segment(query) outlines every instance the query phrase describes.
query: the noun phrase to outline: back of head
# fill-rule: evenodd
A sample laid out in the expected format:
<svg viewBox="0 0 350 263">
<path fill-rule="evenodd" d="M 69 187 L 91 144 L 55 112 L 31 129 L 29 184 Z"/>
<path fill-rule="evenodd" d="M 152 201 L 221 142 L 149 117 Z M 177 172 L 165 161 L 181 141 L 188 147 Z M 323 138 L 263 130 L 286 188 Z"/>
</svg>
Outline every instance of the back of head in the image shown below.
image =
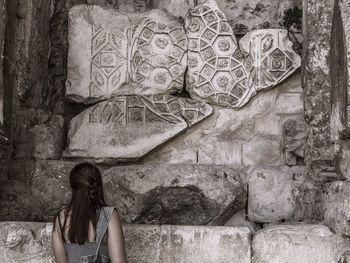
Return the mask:
<svg viewBox="0 0 350 263">
<path fill-rule="evenodd" d="M 106 206 L 104 199 L 103 187 L 101 174 L 98 168 L 93 164 L 85 162 L 77 165 L 73 168 L 70 174 L 70 183 L 72 190 L 72 196 L 69 208 L 71 212 L 70 225 L 68 235 L 69 241 L 72 243 L 84 244 L 88 239 L 89 227 L 90 221 L 96 230 L 97 220 L 98 222 L 98 213 L 103 206 Z"/>
</svg>

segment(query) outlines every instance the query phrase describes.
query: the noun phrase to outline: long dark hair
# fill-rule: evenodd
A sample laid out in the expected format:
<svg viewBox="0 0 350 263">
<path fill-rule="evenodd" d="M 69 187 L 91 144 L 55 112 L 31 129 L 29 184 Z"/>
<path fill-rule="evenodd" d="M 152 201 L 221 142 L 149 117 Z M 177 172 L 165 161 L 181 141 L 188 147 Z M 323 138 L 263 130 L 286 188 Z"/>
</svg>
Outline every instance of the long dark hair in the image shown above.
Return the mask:
<svg viewBox="0 0 350 263">
<path fill-rule="evenodd" d="M 76 243 L 83 244 L 88 240 L 89 226 L 90 222 L 92 222 L 94 229 L 96 229 L 99 213 L 102 207 L 107 205 L 104 198 L 102 179 L 99 169 L 92 163 L 85 162 L 77 165 L 70 171 L 70 185 L 72 189 L 72 195 L 70 203 L 65 212 L 65 218 L 62 229 L 62 234 L 64 234 L 68 213 L 71 212 L 70 223 L 68 234 L 68 238 L 71 243 Z"/>
</svg>

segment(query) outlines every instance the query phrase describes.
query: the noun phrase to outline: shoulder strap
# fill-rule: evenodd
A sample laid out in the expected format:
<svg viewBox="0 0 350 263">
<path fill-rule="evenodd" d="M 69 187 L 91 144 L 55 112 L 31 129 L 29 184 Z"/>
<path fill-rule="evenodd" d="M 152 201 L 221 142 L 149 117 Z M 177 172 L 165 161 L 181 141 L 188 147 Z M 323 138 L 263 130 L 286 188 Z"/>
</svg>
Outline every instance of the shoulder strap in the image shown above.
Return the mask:
<svg viewBox="0 0 350 263">
<path fill-rule="evenodd" d="M 109 224 L 110 219 L 115 208 L 116 207 L 109 207 L 107 206 L 102 208 L 100 214 L 98 222 L 96 229 L 96 240 L 97 244 L 96 255 L 98 254 L 102 240 L 105 234 Z"/>
</svg>

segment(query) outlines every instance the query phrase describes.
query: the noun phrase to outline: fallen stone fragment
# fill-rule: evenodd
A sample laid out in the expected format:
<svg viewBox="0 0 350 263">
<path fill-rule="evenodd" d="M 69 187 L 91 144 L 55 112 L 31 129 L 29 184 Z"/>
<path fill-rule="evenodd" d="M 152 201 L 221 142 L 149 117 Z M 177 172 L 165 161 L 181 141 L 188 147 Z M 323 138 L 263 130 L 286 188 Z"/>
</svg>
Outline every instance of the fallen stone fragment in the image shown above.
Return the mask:
<svg viewBox="0 0 350 263">
<path fill-rule="evenodd" d="M 127 95 L 131 94 L 146 95 L 181 92 L 183 87 L 185 69 L 187 64 L 187 39 L 183 26 L 178 20 L 167 13 L 160 10 L 155 10 L 135 15 L 127 15 L 116 10 L 98 6 L 76 5 L 69 12 L 69 40 L 68 73 L 66 85 L 66 97 L 76 102 L 91 103 L 109 98 L 113 95 Z M 133 82 L 132 86 L 124 85 Z"/>
<path fill-rule="evenodd" d="M 187 86 L 192 97 L 215 104 L 237 108 L 244 106 L 258 91 L 272 87 L 281 82 L 293 73 L 300 65 L 301 61 L 299 56 L 293 51 L 292 42 L 288 40 L 288 34 L 286 30 L 279 29 L 259 30 L 248 33 L 240 40 L 239 45 L 224 14 L 219 8 L 215 0 L 203 1 L 189 12 L 185 23 L 187 32 L 188 42 L 188 81 Z"/>
<path fill-rule="evenodd" d="M 323 263 L 339 263 L 344 253 L 350 249 L 350 244 L 348 240 L 332 233 L 326 226 L 318 225 L 282 225 L 267 228 L 260 231 L 253 237 L 252 244 L 252 255 L 253 253 L 252 263 L 297 263 L 308 263 L 312 262 Z"/>
<path fill-rule="evenodd" d="M 71 120 L 68 135 L 69 145 L 65 153 L 65 157 L 89 157 L 101 162 L 120 160 L 134 160 L 143 156 L 156 147 L 164 143 L 190 127 L 208 117 L 212 112 L 212 108 L 207 104 L 189 99 L 175 97 L 168 95 L 156 95 L 154 96 L 119 96 L 107 101 L 101 102 L 82 112 Z"/>
<path fill-rule="evenodd" d="M 109 203 L 117 206 L 123 219 L 129 223 L 156 224 L 195 225 L 222 225 L 228 220 L 237 212 L 244 208 L 246 204 L 246 193 L 244 179 L 241 174 L 231 168 L 225 166 L 176 164 L 172 165 L 167 164 L 165 165 L 144 165 L 122 166 L 112 168 L 105 171 L 104 174 L 105 193 Z"/>
</svg>

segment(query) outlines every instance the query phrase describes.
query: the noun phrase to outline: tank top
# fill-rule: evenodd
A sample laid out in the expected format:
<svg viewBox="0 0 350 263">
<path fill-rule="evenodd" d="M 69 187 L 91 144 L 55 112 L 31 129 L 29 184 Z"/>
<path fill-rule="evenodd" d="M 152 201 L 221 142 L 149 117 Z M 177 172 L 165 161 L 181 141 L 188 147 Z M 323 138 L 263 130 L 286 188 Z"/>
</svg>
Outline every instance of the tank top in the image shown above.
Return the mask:
<svg viewBox="0 0 350 263">
<path fill-rule="evenodd" d="M 101 242 L 108 228 L 108 226 L 114 207 L 109 207 L 107 206 L 102 208 L 99 217 L 96 227 L 96 242 L 88 242 L 84 244 L 80 245 L 76 243 L 65 243 L 64 248 L 68 258 L 68 263 L 89 263 L 96 262 L 96 256 L 98 253 L 99 262 L 106 263 L 110 262 L 107 249 L 107 244 Z"/>
</svg>

